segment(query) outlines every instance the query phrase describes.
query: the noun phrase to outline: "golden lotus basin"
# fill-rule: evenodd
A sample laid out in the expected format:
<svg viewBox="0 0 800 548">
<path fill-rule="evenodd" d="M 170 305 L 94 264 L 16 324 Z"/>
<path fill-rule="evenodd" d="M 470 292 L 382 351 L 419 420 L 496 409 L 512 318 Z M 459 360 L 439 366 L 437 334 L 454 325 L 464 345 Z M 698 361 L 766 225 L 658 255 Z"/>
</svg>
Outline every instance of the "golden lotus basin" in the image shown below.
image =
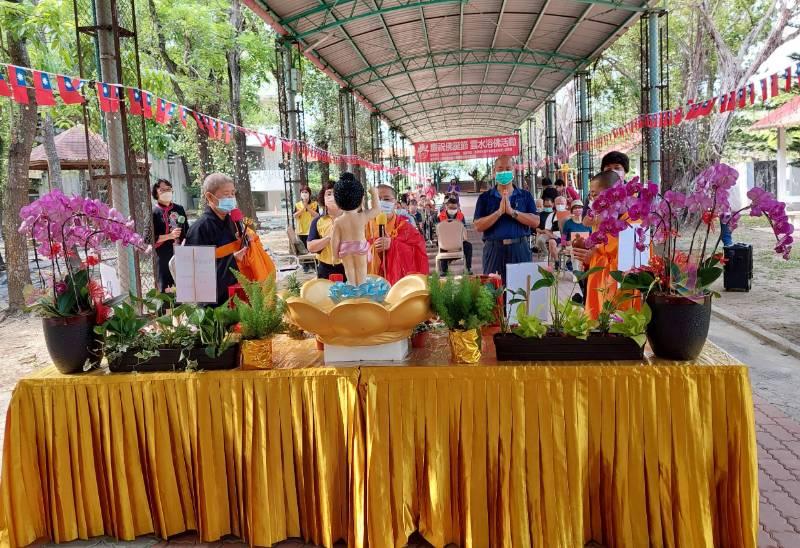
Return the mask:
<svg viewBox="0 0 800 548">
<path fill-rule="evenodd" d="M 419 275 L 410 275 L 401 279 L 389 290 L 382 304 L 366 298 L 347 299 L 337 304 L 328 296 L 333 282 L 325 279 L 316 279 L 305 283 L 301 289 L 301 296 L 287 298 L 287 311 L 290 321 L 302 329 L 316 335 L 323 343 L 342 346 L 369 346 L 395 342 L 409 337 L 415 326 L 431 317 L 429 294 L 426 277 Z"/>
</svg>

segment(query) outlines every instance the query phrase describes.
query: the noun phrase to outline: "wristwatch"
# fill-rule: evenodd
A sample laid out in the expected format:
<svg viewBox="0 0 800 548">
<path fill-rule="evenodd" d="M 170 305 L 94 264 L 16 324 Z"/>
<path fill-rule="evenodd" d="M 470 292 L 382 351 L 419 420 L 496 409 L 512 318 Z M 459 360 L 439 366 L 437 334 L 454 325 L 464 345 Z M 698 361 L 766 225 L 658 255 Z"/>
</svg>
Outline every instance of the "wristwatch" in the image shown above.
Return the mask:
<svg viewBox="0 0 800 548">
<path fill-rule="evenodd" d="M 513 210 L 512 213 L 512 218 L 516 220 L 518 218 L 519 214 L 520 213 L 516 210 Z"/>
</svg>

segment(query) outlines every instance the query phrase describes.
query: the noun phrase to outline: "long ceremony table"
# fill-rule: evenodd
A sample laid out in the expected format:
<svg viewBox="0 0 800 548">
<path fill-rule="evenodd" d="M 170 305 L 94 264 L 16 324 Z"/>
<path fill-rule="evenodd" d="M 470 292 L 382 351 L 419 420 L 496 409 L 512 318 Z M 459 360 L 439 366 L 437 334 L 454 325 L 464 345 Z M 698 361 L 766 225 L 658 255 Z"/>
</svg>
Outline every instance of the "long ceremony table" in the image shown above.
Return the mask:
<svg viewBox="0 0 800 548">
<path fill-rule="evenodd" d="M 409 366 L 324 367 L 312 341 L 276 340 L 274 370 L 111 374 L 104 370 L 67 377 L 48 367 L 18 382 L 7 414 L 0 494 L 0 523 L 6 543 L 19 547 L 44 538 L 58 542 L 103 535 L 127 539 L 150 533 L 163 537 L 194 529 L 208 543 L 230 533 L 262 547 L 295 536 L 326 547 L 343 538 L 351 548 L 403 546 L 416 529 L 433 545 L 578 547 L 593 539 L 604 546 L 755 547 L 758 524 L 758 491 L 753 405 L 747 368 L 710 343 L 692 364 L 648 359 L 641 362 L 497 364 L 490 346 L 481 365 L 451 366 L 445 336 L 429 337 L 431 349 L 413 351 Z"/>
</svg>

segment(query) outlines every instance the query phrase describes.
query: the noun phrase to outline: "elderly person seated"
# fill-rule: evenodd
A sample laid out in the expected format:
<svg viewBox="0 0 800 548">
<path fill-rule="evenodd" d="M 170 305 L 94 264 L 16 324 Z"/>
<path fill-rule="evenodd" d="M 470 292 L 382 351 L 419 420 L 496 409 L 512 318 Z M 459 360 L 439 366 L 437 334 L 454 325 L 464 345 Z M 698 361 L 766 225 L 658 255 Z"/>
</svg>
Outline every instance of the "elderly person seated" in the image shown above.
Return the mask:
<svg viewBox="0 0 800 548">
<path fill-rule="evenodd" d="M 554 199 L 555 210 L 548 217 L 545 223 L 545 228 L 548 238 L 547 244 L 550 261 L 558 266 L 558 261 L 559 245 L 561 241 L 561 233 L 559 225 L 559 214 L 563 215 L 567 210 L 567 199 L 563 196 L 559 196 Z"/>
</svg>

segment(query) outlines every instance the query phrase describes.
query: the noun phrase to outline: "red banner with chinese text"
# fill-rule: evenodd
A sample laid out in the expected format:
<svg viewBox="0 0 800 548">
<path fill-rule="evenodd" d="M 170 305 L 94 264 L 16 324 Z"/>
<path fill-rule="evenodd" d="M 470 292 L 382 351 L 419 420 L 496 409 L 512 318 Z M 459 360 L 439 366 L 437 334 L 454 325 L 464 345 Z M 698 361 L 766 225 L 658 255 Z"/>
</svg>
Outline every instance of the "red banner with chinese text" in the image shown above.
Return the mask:
<svg viewBox="0 0 800 548">
<path fill-rule="evenodd" d="M 415 150 L 415 162 L 420 163 L 436 162 L 482 158 L 493 158 L 503 155 L 515 156 L 519 154 L 520 146 L 518 134 L 509 135 L 423 142 L 414 144 Z"/>
</svg>

